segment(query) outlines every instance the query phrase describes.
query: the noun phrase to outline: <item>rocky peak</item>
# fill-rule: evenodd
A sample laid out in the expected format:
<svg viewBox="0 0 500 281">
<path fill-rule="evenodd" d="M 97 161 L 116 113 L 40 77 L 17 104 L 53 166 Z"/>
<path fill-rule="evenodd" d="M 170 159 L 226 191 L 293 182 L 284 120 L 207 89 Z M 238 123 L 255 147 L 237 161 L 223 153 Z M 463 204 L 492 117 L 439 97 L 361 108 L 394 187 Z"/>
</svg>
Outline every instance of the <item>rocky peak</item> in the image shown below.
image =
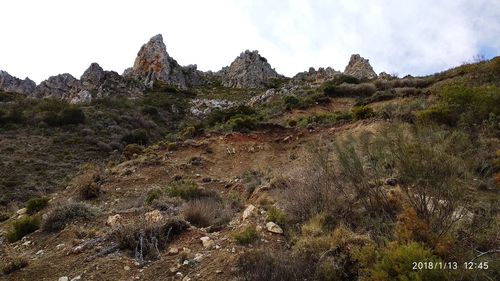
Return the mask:
<svg viewBox="0 0 500 281">
<path fill-rule="evenodd" d="M 90 91 L 95 90 L 99 87 L 102 83 L 105 77 L 105 72 L 102 67 L 101 67 L 96 63 L 92 63 L 89 67 L 83 74 L 80 79 L 82 85 L 85 89 Z"/>
<path fill-rule="evenodd" d="M 168 54 L 161 33 L 149 39 L 151 40 L 142 46 L 138 54 L 133 67 L 125 72 L 126 75 L 139 79 L 147 86 L 152 88 L 154 81 L 162 81 L 182 88 L 186 88 L 189 86 L 197 85 L 202 83 L 202 75 L 196 68 L 196 66 L 182 67 Z"/>
<path fill-rule="evenodd" d="M 264 57 L 260 56 L 259 51 L 251 51 L 247 50 L 242 53 L 233 61 L 229 67 L 223 68 L 220 72 L 222 79 L 222 84 L 227 87 L 240 88 L 264 88 L 266 81 L 272 78 L 277 78 L 282 77 L 271 66 Z"/>
<path fill-rule="evenodd" d="M 30 78 L 25 78 L 24 80 L 11 76 L 8 72 L 0 70 L 0 89 L 1 91 L 17 93 L 22 94 L 29 94 L 33 92 L 36 86 L 35 82 L 29 79 Z"/>
<path fill-rule="evenodd" d="M 359 79 L 372 79 L 377 78 L 377 75 L 369 63 L 369 60 L 362 57 L 358 54 L 353 54 L 351 57 L 349 62 L 345 69 L 344 74 L 349 75 L 355 77 Z"/>
</svg>

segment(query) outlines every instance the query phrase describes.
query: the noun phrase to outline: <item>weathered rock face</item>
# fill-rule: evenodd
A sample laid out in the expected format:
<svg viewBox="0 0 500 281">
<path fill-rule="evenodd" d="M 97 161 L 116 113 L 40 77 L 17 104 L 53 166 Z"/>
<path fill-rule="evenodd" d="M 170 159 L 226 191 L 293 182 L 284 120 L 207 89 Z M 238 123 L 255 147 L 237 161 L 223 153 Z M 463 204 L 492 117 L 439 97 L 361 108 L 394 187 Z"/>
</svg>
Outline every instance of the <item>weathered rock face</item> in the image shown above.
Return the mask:
<svg viewBox="0 0 500 281">
<path fill-rule="evenodd" d="M 96 63 L 92 63 L 88 69 L 84 72 L 80 79 L 81 82 L 83 87 L 84 88 L 89 91 L 96 90 L 104 81 L 105 75 L 105 71 Z"/>
<path fill-rule="evenodd" d="M 82 89 L 92 94 L 94 98 L 99 98 L 111 96 L 117 96 L 136 97 L 142 95 L 145 89 L 144 85 L 132 79 L 125 78 L 113 71 L 105 71 L 96 63 L 92 63 L 88 69 L 84 73 L 80 79 Z M 88 98 L 76 100 L 81 100 L 88 101 Z M 87 93 L 81 93 L 87 97 Z"/>
<path fill-rule="evenodd" d="M 372 79 L 377 78 L 377 74 L 374 71 L 370 64 L 368 59 L 365 59 L 358 54 L 353 54 L 351 57 L 349 62 L 345 69 L 344 74 L 349 75 L 355 77 L 359 79 Z"/>
<path fill-rule="evenodd" d="M 196 65 L 184 67 L 181 66 L 168 54 L 161 34 L 158 34 L 150 39 L 150 41 L 142 46 L 139 52 L 132 68 L 125 71 L 124 75 L 130 76 L 140 80 L 148 87 L 152 87 L 155 80 L 156 81 L 161 81 L 184 89 L 190 86 L 200 85 L 203 81 L 202 73 L 196 69 Z"/>
<path fill-rule="evenodd" d="M 52 98 L 64 100 L 70 100 L 75 95 L 80 92 L 81 88 L 80 81 L 73 77 L 71 74 L 66 73 L 55 76 L 50 77 L 46 80 L 42 82 L 36 87 L 34 91 L 31 95 L 32 98 Z"/>
<path fill-rule="evenodd" d="M 17 93 L 22 94 L 29 94 L 33 92 L 36 86 L 35 82 L 27 78 L 23 80 L 12 76 L 5 71 L 0 70 L 0 89 L 1 91 Z"/>
<path fill-rule="evenodd" d="M 332 68 L 331 67 L 323 68 L 322 67 L 317 70 L 311 67 L 308 71 L 303 72 L 299 73 L 292 78 L 292 80 L 297 81 L 303 81 L 317 83 L 321 83 L 331 79 L 338 75 L 342 74 L 341 73 L 340 71 L 336 71 Z"/>
<path fill-rule="evenodd" d="M 219 73 L 222 77 L 222 84 L 227 87 L 240 88 L 264 88 L 268 80 L 272 78 L 278 78 L 282 77 L 271 66 L 264 57 L 259 55 L 258 51 L 250 51 L 248 50 L 240 54 L 229 66 L 222 69 Z"/>
</svg>

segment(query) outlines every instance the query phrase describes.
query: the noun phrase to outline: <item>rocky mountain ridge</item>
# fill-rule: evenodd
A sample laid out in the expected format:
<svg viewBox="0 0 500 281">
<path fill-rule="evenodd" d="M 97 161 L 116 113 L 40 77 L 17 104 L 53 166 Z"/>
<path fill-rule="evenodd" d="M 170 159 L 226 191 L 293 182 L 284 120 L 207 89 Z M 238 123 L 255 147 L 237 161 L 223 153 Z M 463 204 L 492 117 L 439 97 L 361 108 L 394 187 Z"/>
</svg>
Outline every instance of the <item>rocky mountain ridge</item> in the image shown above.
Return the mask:
<svg viewBox="0 0 500 281">
<path fill-rule="evenodd" d="M 186 89 L 206 85 L 213 81 L 219 81 L 223 87 L 245 89 L 265 89 L 275 80 L 287 78 L 278 73 L 258 51 L 244 51 L 229 66 L 223 67 L 219 72 L 203 72 L 198 70 L 196 65 L 181 66 L 177 61 L 168 54 L 162 35 L 158 34 L 150 39 L 139 51 L 132 67 L 128 69 L 121 75 L 113 71 L 105 71 L 96 63 L 92 63 L 79 79 L 67 73 L 52 76 L 38 85 L 28 78 L 22 80 L 12 76 L 4 71 L 0 71 L 0 91 L 24 94 L 34 99 L 47 98 L 54 98 L 63 100 L 73 103 L 90 103 L 92 99 L 116 95 L 134 98 L 140 96 L 157 81 L 181 89 Z M 344 74 L 361 79 L 375 79 L 377 75 L 370 66 L 369 61 L 356 54 L 352 55 Z M 316 70 L 312 68 L 293 77 L 292 81 L 301 81 L 319 83 L 332 79 L 343 73 L 328 67 Z"/>
</svg>

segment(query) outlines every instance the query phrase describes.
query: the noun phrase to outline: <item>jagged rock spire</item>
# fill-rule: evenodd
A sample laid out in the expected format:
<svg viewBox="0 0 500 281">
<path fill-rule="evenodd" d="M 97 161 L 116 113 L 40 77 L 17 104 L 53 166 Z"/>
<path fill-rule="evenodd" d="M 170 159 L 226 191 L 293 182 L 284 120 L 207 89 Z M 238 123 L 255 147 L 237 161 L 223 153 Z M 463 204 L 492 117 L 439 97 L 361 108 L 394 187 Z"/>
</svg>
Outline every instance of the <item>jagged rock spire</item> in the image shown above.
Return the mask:
<svg viewBox="0 0 500 281">
<path fill-rule="evenodd" d="M 0 89 L 1 91 L 25 94 L 27 95 L 33 92 L 36 86 L 35 82 L 29 79 L 30 78 L 25 78 L 24 80 L 11 76 L 8 72 L 0 70 Z"/>
<path fill-rule="evenodd" d="M 355 77 L 359 79 L 372 79 L 377 78 L 377 75 L 369 63 L 369 60 L 362 57 L 358 54 L 353 54 L 351 57 L 349 62 L 345 69 L 344 74 L 349 75 Z"/>
</svg>

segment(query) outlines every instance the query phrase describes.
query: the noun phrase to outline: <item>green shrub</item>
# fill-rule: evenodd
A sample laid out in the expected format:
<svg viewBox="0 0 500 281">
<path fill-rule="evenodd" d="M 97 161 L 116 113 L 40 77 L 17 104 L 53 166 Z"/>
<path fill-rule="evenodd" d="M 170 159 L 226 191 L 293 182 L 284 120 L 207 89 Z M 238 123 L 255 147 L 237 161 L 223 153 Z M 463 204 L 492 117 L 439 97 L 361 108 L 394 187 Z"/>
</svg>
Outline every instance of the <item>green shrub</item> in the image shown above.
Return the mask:
<svg viewBox="0 0 500 281">
<path fill-rule="evenodd" d="M 127 134 L 122 137 L 121 141 L 126 144 L 130 144 L 147 145 L 149 142 L 149 138 L 146 132 L 142 130 L 138 130 Z"/>
<path fill-rule="evenodd" d="M 492 116 L 498 118 L 500 114 L 500 88 L 493 86 L 485 86 L 476 88 L 472 88 L 460 86 L 451 86 L 443 89 L 440 93 L 440 98 L 437 104 L 430 108 L 420 113 L 419 117 L 424 120 L 429 120 L 450 125 L 455 125 L 459 122 L 466 124 L 480 124 Z"/>
<path fill-rule="evenodd" d="M 27 259 L 19 257 L 16 258 L 12 259 L 9 261 L 3 264 L 1 270 L 4 275 L 7 275 L 19 270 L 29 265 Z"/>
<path fill-rule="evenodd" d="M 76 221 L 86 221 L 94 218 L 96 214 L 96 210 L 86 204 L 82 203 L 71 203 L 54 208 L 52 211 L 48 213 L 46 218 L 42 222 L 41 226 L 42 230 L 48 232 L 52 232 L 59 231 L 65 228 L 66 225 L 72 223 Z"/>
<path fill-rule="evenodd" d="M 370 118 L 376 115 L 371 107 L 363 106 L 358 106 L 360 107 L 356 107 L 352 108 L 352 114 L 354 118 L 354 120 L 360 120 Z"/>
<path fill-rule="evenodd" d="M 256 116 L 257 114 L 255 110 L 251 107 L 241 105 L 243 106 L 238 106 L 233 108 L 225 109 L 227 110 L 216 109 L 212 110 L 210 114 L 207 116 L 206 121 L 209 126 L 213 126 L 217 124 L 223 124 L 227 122 L 231 117 L 238 116 Z"/>
<path fill-rule="evenodd" d="M 227 121 L 227 124 L 231 130 L 236 131 L 246 131 L 254 129 L 256 127 L 256 123 L 257 121 L 254 117 L 241 115 L 237 115 L 232 117 Z"/>
<path fill-rule="evenodd" d="M 65 104 L 58 104 L 56 103 L 52 105 L 48 104 L 47 103 L 46 107 L 42 106 L 45 110 L 42 114 L 42 120 L 50 126 L 57 127 L 55 126 L 60 126 L 76 124 L 84 123 L 86 118 L 85 114 L 80 108 L 72 106 Z"/>
<path fill-rule="evenodd" d="M 243 230 L 239 232 L 237 232 L 233 234 L 233 238 L 240 244 L 245 245 L 250 244 L 258 239 L 258 234 L 254 226 L 248 226 Z"/>
<path fill-rule="evenodd" d="M 31 198 L 26 204 L 27 213 L 31 215 L 36 213 L 38 212 L 47 206 L 49 201 L 49 198 Z"/>
<path fill-rule="evenodd" d="M 129 144 L 123 149 L 123 153 L 125 157 L 125 158 L 130 159 L 135 155 L 139 155 L 143 153 L 144 151 L 144 147 L 138 144 L 134 144 Z"/>
<path fill-rule="evenodd" d="M 295 96 L 291 95 L 289 96 L 285 96 L 283 100 L 286 108 L 288 110 L 292 109 L 297 108 L 300 103 L 300 99 Z"/>
<path fill-rule="evenodd" d="M 413 270 L 414 262 L 427 262 L 436 264 L 440 262 L 444 264 L 440 259 L 432 254 L 430 250 L 426 249 L 416 242 L 412 242 L 412 243 L 405 245 L 390 244 L 387 248 L 382 251 L 380 260 L 373 265 L 369 272 L 369 276 L 366 280 L 381 281 L 401 280 L 416 281 L 424 280 L 429 281 L 454 280 L 453 279 L 450 271 L 442 269 L 429 269 Z"/>
<path fill-rule="evenodd" d="M 12 223 L 12 227 L 13 229 L 9 232 L 7 234 L 7 238 L 9 242 L 14 242 L 35 231 L 39 228 L 40 224 L 40 218 L 36 216 L 32 217 L 31 216 L 27 216 L 25 217 L 17 220 Z"/>
<path fill-rule="evenodd" d="M 286 224 L 287 220 L 287 216 L 285 212 L 279 209 L 274 206 L 272 206 L 268 208 L 267 213 L 267 221 L 271 221 L 277 223 L 278 225 L 282 225 Z"/>
<path fill-rule="evenodd" d="M 153 189 L 149 191 L 148 192 L 145 198 L 145 204 L 149 205 L 154 201 L 158 199 L 162 196 L 162 191 L 159 189 Z"/>
<path fill-rule="evenodd" d="M 174 181 L 167 186 L 167 195 L 170 197 L 179 197 L 186 200 L 198 198 L 199 198 L 205 195 L 195 182 L 179 180 L 180 181 Z"/>
</svg>

